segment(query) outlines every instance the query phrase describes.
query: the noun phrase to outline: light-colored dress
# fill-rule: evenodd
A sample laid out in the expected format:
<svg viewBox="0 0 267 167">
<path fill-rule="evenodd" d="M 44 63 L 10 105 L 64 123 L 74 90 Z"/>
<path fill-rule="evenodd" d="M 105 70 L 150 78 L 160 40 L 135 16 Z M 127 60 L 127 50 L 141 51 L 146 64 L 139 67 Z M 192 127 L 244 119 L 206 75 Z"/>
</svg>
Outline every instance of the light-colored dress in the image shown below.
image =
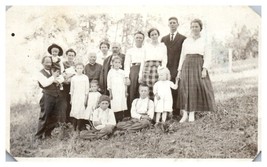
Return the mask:
<svg viewBox="0 0 267 167">
<path fill-rule="evenodd" d="M 126 90 L 125 81 L 125 75 L 124 71 L 120 69 L 116 70 L 112 68 L 112 69 L 109 70 L 107 78 L 107 88 L 112 90 L 113 99 L 111 101 L 111 109 L 115 112 L 126 110 L 127 110 L 127 102 L 125 94 L 125 88 Z"/>
<path fill-rule="evenodd" d="M 155 112 L 160 112 L 162 113 L 163 111 L 172 112 L 173 99 L 172 97 L 171 88 L 173 89 L 177 89 L 178 86 L 176 85 L 172 82 L 168 80 L 164 80 L 166 81 L 158 81 L 154 84 L 153 88 L 153 92 L 154 94 L 158 94 L 159 97 L 160 95 L 160 100 L 157 100 L 156 96 L 154 99 L 155 108 Z"/>
<path fill-rule="evenodd" d="M 87 119 L 88 117 L 90 121 L 91 120 L 93 119 L 93 112 L 98 106 L 98 102 L 101 95 L 99 92 L 89 92 L 88 96 L 88 100 L 87 104 L 86 113 L 88 115 Z"/>
<path fill-rule="evenodd" d="M 74 117 L 77 119 L 88 119 L 88 114 L 86 114 L 85 110 L 85 106 L 84 104 L 86 99 L 85 98 L 89 91 L 89 80 L 87 76 L 83 74 L 81 75 L 76 75 L 72 77 L 71 82 L 70 92 L 71 96 L 72 107 L 71 109 L 70 116 Z"/>
</svg>

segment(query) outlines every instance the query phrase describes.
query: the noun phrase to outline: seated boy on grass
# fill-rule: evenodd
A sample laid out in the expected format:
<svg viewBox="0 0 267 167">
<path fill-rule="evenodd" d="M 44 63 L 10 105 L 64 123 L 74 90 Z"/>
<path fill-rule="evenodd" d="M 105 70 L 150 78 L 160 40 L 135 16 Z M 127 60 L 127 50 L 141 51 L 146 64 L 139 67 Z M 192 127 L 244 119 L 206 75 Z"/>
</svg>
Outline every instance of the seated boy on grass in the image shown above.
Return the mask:
<svg viewBox="0 0 267 167">
<path fill-rule="evenodd" d="M 83 139 L 99 139 L 103 137 L 105 138 L 106 137 L 107 138 L 112 134 L 116 124 L 115 116 L 113 111 L 109 108 L 108 108 L 110 103 L 110 99 L 108 96 L 104 95 L 102 95 L 99 100 L 99 106 L 98 108 L 94 110 L 93 115 L 93 121 L 92 119 L 94 129 L 93 130 L 85 131 L 81 131 L 80 138 Z"/>
<path fill-rule="evenodd" d="M 141 129 L 149 127 L 153 118 L 154 114 L 154 105 L 153 101 L 149 99 L 149 88 L 147 85 L 143 84 L 142 83 L 139 87 L 139 93 L 140 97 L 136 99 L 132 102 L 131 109 L 131 115 L 132 119 L 128 121 L 124 122 L 119 122 L 116 127 L 117 127 L 118 130 L 125 130 L 129 132 L 135 132 L 141 130 Z"/>
</svg>

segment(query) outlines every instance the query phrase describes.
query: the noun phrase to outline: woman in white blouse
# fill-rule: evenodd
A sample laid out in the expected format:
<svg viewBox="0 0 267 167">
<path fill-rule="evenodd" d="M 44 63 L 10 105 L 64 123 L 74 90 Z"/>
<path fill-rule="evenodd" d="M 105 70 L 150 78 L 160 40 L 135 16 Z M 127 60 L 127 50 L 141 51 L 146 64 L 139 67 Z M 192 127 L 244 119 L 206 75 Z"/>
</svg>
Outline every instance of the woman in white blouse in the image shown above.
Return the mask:
<svg viewBox="0 0 267 167">
<path fill-rule="evenodd" d="M 178 68 L 178 73 L 177 77 L 180 78 L 179 93 L 177 101 L 177 107 L 183 111 L 183 116 L 179 123 L 187 121 L 191 122 L 195 120 L 194 116 L 195 112 L 211 111 L 215 111 L 215 105 L 214 94 L 212 86 L 207 69 L 209 68 L 211 57 L 207 43 L 205 38 L 200 35 L 203 26 L 202 21 L 198 19 L 194 19 L 191 23 L 191 36 L 186 39 L 183 44 L 179 67 Z"/>
<path fill-rule="evenodd" d="M 151 43 L 146 44 L 144 48 L 145 48 L 145 55 L 142 60 L 139 75 L 139 83 L 142 83 L 148 85 L 149 89 L 149 95 L 150 99 L 154 99 L 153 91 L 153 87 L 154 85 L 158 80 L 158 74 L 157 70 L 159 66 L 164 67 L 166 67 L 167 63 L 167 50 L 166 46 L 162 43 L 160 43 L 158 39 L 160 34 L 159 30 L 155 28 L 151 28 L 148 32 L 148 37 L 151 38 Z"/>
<path fill-rule="evenodd" d="M 128 92 L 128 98 L 127 100 L 128 108 L 130 108 L 133 100 L 139 97 L 138 92 L 139 83 L 138 82 L 138 77 L 140 69 L 141 62 L 145 54 L 143 46 L 143 43 L 145 36 L 141 31 L 139 31 L 134 34 L 134 39 L 135 43 L 132 49 L 127 50 L 125 58 L 124 66 L 125 74 L 127 82 L 127 85 L 129 85 Z M 126 113 L 125 114 L 126 117 L 131 117 L 130 112 Z"/>
</svg>

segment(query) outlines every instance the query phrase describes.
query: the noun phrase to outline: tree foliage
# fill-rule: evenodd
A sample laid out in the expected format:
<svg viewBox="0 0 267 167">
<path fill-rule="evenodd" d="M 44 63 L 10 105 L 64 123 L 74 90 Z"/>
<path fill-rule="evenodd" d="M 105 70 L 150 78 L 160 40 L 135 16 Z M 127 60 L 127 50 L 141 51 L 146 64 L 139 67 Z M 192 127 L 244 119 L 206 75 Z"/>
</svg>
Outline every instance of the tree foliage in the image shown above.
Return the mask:
<svg viewBox="0 0 267 167">
<path fill-rule="evenodd" d="M 258 30 L 256 30 L 253 32 L 252 33 L 250 29 L 248 29 L 246 25 L 244 25 L 240 28 L 235 24 L 233 27 L 231 35 L 232 36 L 228 39 L 227 44 L 228 47 L 233 49 L 233 60 L 243 60 L 252 57 L 258 57 L 258 49 L 259 37 Z"/>
</svg>

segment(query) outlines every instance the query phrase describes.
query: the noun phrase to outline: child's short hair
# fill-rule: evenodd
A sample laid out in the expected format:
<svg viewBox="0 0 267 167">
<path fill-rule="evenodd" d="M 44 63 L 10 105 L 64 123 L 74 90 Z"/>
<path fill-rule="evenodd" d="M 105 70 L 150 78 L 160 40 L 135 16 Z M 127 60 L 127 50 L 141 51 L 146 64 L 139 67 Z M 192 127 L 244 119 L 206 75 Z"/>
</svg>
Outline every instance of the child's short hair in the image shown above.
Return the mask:
<svg viewBox="0 0 267 167">
<path fill-rule="evenodd" d="M 75 68 L 76 67 L 80 65 L 83 66 L 84 69 L 84 64 L 80 62 L 79 62 L 75 64 Z"/>
<path fill-rule="evenodd" d="M 74 56 L 76 56 L 76 52 L 71 48 L 66 51 L 66 56 L 69 52 L 73 52 L 74 54 Z"/>
<path fill-rule="evenodd" d="M 96 84 L 98 87 L 99 83 L 97 80 L 92 80 L 90 84 L 91 85 L 92 84 Z"/>
<path fill-rule="evenodd" d="M 105 95 L 101 95 L 103 96 L 100 96 L 98 104 L 99 104 L 103 101 L 106 101 L 110 103 L 110 99 L 109 96 Z"/>
<path fill-rule="evenodd" d="M 122 62 L 122 58 L 118 56 L 114 56 L 111 61 L 113 66 L 113 62 L 116 60 L 120 60 L 121 64 Z"/>
<path fill-rule="evenodd" d="M 159 75 L 160 74 L 166 74 L 167 76 L 167 80 L 170 80 L 171 77 L 169 69 L 165 67 L 159 67 L 157 70 Z"/>
<path fill-rule="evenodd" d="M 139 90 L 141 87 L 147 87 L 149 90 L 149 86 L 147 84 L 143 83 L 142 82 L 139 86 Z"/>
</svg>

